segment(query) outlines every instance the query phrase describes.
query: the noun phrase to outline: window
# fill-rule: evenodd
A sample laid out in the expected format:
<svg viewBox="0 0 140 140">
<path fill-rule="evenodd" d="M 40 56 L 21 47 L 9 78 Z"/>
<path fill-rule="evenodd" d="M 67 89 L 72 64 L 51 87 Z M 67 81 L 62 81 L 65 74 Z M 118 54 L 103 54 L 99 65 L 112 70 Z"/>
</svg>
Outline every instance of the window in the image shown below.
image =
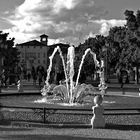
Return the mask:
<svg viewBox="0 0 140 140">
<path fill-rule="evenodd" d="M 45 60 L 43 60 L 44 65 L 45 64 Z"/>
<path fill-rule="evenodd" d="M 24 58 L 24 53 L 21 53 L 21 57 Z"/>
<path fill-rule="evenodd" d="M 36 53 L 34 51 L 33 56 L 34 54 L 34 60 L 36 57 Z"/>
<path fill-rule="evenodd" d="M 45 57 L 45 52 L 44 54 L 44 59 Z"/>
<path fill-rule="evenodd" d="M 40 64 L 40 60 L 38 60 L 39 65 Z"/>
<path fill-rule="evenodd" d="M 24 59 L 23 60 L 22 58 L 21 63 L 24 63 Z"/>
<path fill-rule="evenodd" d="M 38 58 L 40 58 L 40 53 L 38 53 Z"/>
<path fill-rule="evenodd" d="M 35 60 L 30 60 L 30 64 L 31 62 L 33 65 L 34 61 Z"/>
<path fill-rule="evenodd" d="M 42 41 L 46 41 L 46 38 L 42 38 Z"/>
</svg>

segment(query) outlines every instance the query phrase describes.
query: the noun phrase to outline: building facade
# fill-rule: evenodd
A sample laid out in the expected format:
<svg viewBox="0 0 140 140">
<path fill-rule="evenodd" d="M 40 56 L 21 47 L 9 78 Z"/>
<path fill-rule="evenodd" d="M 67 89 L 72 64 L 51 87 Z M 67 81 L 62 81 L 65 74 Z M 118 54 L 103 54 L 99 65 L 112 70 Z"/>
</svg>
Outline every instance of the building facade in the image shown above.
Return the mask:
<svg viewBox="0 0 140 140">
<path fill-rule="evenodd" d="M 41 66 L 42 67 L 46 70 L 47 70 L 49 63 L 49 56 L 53 53 L 54 49 L 58 46 L 60 47 L 64 56 L 66 57 L 68 46 L 69 48 L 69 44 L 64 44 L 60 43 L 52 45 L 48 45 L 48 36 L 44 34 L 40 36 L 40 41 L 34 40 L 19 44 L 16 45 L 20 53 L 20 65 L 28 71 L 31 71 L 33 66 L 36 69 Z M 53 62 L 56 61 L 57 61 L 57 63 L 55 62 L 55 64 L 59 65 L 60 63 L 58 62 L 62 60 L 59 59 L 61 59 L 58 53 L 59 52 L 57 52 L 55 57 L 53 61 Z M 56 67 L 55 65 L 54 67 Z"/>
<path fill-rule="evenodd" d="M 29 71 L 33 68 L 31 67 L 37 68 L 39 66 L 43 66 L 45 69 L 47 65 L 47 52 L 48 46 L 47 44 L 48 36 L 44 34 L 40 36 L 40 42 L 36 40 L 29 41 L 24 43 L 18 44 L 15 46 L 17 47 L 19 52 L 20 52 L 20 64 L 21 66 Z"/>
</svg>

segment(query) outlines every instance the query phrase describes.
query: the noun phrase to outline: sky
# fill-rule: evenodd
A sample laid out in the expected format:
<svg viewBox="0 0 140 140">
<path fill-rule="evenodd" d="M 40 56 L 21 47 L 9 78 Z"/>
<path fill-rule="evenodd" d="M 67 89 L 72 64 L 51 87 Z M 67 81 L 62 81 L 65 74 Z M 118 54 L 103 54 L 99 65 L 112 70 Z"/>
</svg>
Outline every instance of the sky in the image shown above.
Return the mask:
<svg viewBox="0 0 140 140">
<path fill-rule="evenodd" d="M 39 40 L 39 35 L 44 34 L 48 35 L 49 40 L 48 41 L 49 45 L 60 42 L 65 43 L 69 43 L 73 45 L 77 45 L 85 41 L 89 37 L 93 37 L 98 34 L 107 35 L 110 28 L 114 26 L 122 26 L 126 24 L 124 13 L 125 10 L 132 10 L 135 12 L 140 9 L 140 0 L 0 0 L 0 30 L 4 32 L 8 32 L 10 37 L 15 37 L 15 43 L 21 43 L 35 39 Z"/>
</svg>

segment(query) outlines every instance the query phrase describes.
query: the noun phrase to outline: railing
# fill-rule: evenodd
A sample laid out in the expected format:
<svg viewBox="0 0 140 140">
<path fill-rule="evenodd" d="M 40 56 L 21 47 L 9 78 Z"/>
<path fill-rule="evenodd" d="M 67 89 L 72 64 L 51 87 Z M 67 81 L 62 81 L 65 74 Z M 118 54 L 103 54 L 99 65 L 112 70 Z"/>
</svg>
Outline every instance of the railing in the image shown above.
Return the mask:
<svg viewBox="0 0 140 140">
<path fill-rule="evenodd" d="M 1 106 L 0 108 L 5 120 L 13 121 L 30 122 L 37 122 L 46 124 L 63 123 L 79 123 L 77 124 L 83 123 L 85 124 L 90 122 L 90 118 L 92 117 L 92 109 L 80 108 L 60 107 L 56 108 L 54 107 L 50 108 L 44 107 L 26 107 L 8 106 Z M 129 115 L 133 116 L 140 115 L 140 108 L 115 108 L 113 109 L 106 109 L 104 110 L 104 114 L 105 118 L 107 116 L 129 116 Z M 68 119 L 70 118 L 71 116 L 73 120 Z"/>
</svg>

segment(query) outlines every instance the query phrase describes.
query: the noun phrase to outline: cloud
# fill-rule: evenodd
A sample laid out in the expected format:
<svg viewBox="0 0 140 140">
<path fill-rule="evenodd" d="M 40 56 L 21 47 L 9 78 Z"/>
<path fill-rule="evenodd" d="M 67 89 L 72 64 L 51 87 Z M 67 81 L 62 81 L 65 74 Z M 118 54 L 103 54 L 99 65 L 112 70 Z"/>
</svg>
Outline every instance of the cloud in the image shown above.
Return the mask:
<svg viewBox="0 0 140 140">
<path fill-rule="evenodd" d="M 10 24 L 12 24 L 12 27 L 6 30 L 5 31 L 9 32 L 11 36 L 15 37 L 16 38 L 16 42 L 19 43 L 33 39 L 40 36 L 41 34 L 46 33 L 49 37 L 49 42 L 53 43 L 60 42 L 73 42 L 73 44 L 78 44 L 79 42 L 83 42 L 85 38 L 89 36 L 93 36 L 98 33 L 105 34 L 106 34 L 110 27 L 113 26 L 118 25 L 119 21 L 121 25 L 121 21 L 113 20 L 105 20 L 103 19 L 107 12 L 104 7 L 95 4 L 94 0 L 25 0 L 20 6 L 16 7 L 15 11 L 12 13 L 15 13 L 5 18 Z M 99 20 L 102 19 L 104 20 Z"/>
<path fill-rule="evenodd" d="M 99 32 L 99 33 L 103 35 L 107 35 L 110 28 L 116 26 L 124 26 L 126 24 L 126 20 L 118 20 L 114 19 L 106 20 L 102 19 L 100 20 L 96 20 L 92 22 L 99 24 L 100 26 L 101 24 L 101 28 Z"/>
<path fill-rule="evenodd" d="M 59 13 L 61 9 L 68 9 L 69 10 L 74 8 L 76 4 L 76 1 L 72 0 L 64 0 L 66 1 L 62 0 L 56 0 L 54 3 L 54 4 L 53 8 L 56 13 Z"/>
</svg>

